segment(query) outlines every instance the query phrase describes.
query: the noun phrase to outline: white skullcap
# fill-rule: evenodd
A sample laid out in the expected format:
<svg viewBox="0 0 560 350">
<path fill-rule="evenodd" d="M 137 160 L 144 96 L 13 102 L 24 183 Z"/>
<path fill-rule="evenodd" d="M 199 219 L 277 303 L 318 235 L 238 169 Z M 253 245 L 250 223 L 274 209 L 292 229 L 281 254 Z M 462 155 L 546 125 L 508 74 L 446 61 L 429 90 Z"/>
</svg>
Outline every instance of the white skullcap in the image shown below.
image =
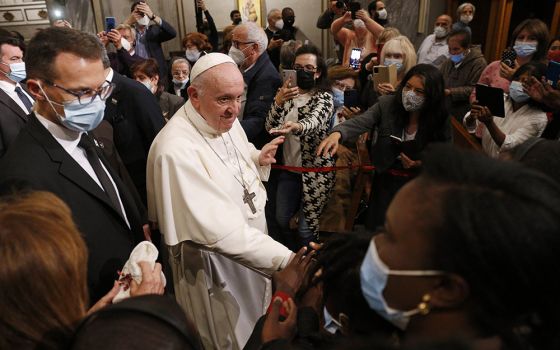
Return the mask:
<svg viewBox="0 0 560 350">
<path fill-rule="evenodd" d="M 227 63 L 231 63 L 237 66 L 233 59 L 229 56 L 221 53 L 208 53 L 198 59 L 191 70 L 190 75 L 190 82 L 194 81 L 198 76 L 207 70 L 211 68 L 220 64 Z"/>
</svg>

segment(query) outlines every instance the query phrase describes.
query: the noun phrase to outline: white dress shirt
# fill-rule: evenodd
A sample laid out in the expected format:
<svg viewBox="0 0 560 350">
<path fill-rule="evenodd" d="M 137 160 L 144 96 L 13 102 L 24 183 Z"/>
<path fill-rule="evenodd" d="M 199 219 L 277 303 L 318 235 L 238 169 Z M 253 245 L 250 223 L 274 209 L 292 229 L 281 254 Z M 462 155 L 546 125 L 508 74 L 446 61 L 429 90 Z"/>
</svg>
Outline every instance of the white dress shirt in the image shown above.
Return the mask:
<svg viewBox="0 0 560 350">
<path fill-rule="evenodd" d="M 34 102 L 34 99 L 23 89 L 19 83 L 16 83 L 15 85 L 5 81 L 0 80 L 0 89 L 2 89 L 13 101 L 23 110 L 25 114 L 30 114 L 32 110 L 28 110 L 15 91 L 16 87 L 20 87 L 23 92 L 25 96 L 27 96 L 32 103 Z"/>
<path fill-rule="evenodd" d="M 418 64 L 424 63 L 433 65 L 439 68 L 443 63 L 449 56 L 449 51 L 447 41 L 445 37 L 443 40 L 436 40 L 435 34 L 429 34 L 422 43 L 418 51 Z"/>
<path fill-rule="evenodd" d="M 103 187 L 87 158 L 85 150 L 78 146 L 81 136 L 83 132 L 77 132 L 56 124 L 35 112 L 36 117 L 62 147 L 82 168 L 97 184 L 104 192 Z M 118 197 L 121 210 L 124 215 L 124 219 L 130 229 L 130 225 L 121 198 L 118 188 L 102 161 L 100 162 L 104 171 L 108 176 L 111 182 L 114 187 Z"/>
<path fill-rule="evenodd" d="M 475 133 L 479 127 L 483 127 L 482 134 L 482 147 L 486 154 L 497 159 L 501 152 L 509 151 L 518 146 L 531 137 L 539 137 L 546 127 L 548 120 L 545 112 L 538 108 L 532 107 L 527 104 L 523 106 L 516 111 L 513 110 L 513 105 L 510 99 L 505 95 L 505 118 L 493 117 L 493 120 L 497 127 L 506 135 L 502 145 L 498 146 L 491 136 L 485 125 L 481 125 L 478 121 L 470 125 L 466 124 L 467 117 L 471 115 L 469 111 L 464 118 L 464 123 L 467 129 L 471 133 Z"/>
</svg>

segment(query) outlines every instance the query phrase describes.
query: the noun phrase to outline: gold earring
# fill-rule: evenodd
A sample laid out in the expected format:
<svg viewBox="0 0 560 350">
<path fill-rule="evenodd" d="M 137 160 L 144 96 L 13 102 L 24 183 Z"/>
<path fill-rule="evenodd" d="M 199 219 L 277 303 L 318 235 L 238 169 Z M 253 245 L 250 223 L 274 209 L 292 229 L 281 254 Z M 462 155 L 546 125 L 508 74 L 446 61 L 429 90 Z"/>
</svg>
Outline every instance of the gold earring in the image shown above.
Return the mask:
<svg viewBox="0 0 560 350">
<path fill-rule="evenodd" d="M 430 307 L 429 303 L 431 299 L 431 297 L 429 294 L 425 294 L 422 298 L 422 301 L 418 306 L 419 313 L 422 315 L 427 315 L 430 311 Z"/>
</svg>

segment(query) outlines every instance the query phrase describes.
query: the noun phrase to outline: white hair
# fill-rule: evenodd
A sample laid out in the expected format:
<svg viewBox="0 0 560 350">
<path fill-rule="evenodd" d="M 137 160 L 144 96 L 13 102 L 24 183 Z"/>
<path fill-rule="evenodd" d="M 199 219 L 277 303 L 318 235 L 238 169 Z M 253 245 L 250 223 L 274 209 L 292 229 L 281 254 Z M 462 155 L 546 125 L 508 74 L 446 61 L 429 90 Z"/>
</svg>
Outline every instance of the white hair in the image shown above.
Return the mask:
<svg viewBox="0 0 560 350">
<path fill-rule="evenodd" d="M 240 28 L 246 28 L 247 32 L 247 42 L 253 42 L 258 44 L 258 49 L 259 55 L 263 53 L 266 49 L 268 45 L 268 38 L 264 30 L 255 23 L 250 21 L 248 22 L 244 22 L 236 27 L 235 32 Z"/>
<path fill-rule="evenodd" d="M 461 15 L 461 13 L 465 7 L 470 6 L 473 10 L 473 16 L 476 11 L 476 10 L 475 6 L 472 3 L 466 2 L 458 6 L 457 11 L 457 16 L 460 17 Z"/>
<path fill-rule="evenodd" d="M 267 20 L 271 20 L 270 19 L 275 12 L 277 12 L 281 14 L 281 11 L 279 9 L 275 8 L 273 9 L 272 9 L 268 12 L 267 16 Z"/>
</svg>

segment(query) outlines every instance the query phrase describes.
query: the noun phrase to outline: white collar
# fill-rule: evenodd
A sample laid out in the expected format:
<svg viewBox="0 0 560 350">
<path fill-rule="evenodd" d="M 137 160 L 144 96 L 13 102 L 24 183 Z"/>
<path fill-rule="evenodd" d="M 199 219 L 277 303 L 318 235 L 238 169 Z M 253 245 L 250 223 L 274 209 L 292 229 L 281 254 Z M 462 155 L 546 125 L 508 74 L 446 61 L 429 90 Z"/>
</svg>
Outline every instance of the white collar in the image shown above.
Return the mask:
<svg viewBox="0 0 560 350">
<path fill-rule="evenodd" d="M 106 77 L 106 81 L 111 82 L 112 82 L 114 76 L 114 72 L 112 68 L 109 68 L 109 72 Z"/>
<path fill-rule="evenodd" d="M 35 114 L 40 123 L 47 129 L 60 145 L 64 148 L 67 153 L 72 154 L 78 145 L 80 139 L 83 132 L 78 132 L 67 128 L 61 125 L 55 123 L 49 120 L 41 115 L 35 110 Z"/>
<path fill-rule="evenodd" d="M 0 80 L 0 88 L 3 90 L 7 91 L 11 91 L 15 92 L 15 89 L 18 85 L 21 89 L 21 85 L 18 83 L 11 83 L 4 80 Z"/>
<path fill-rule="evenodd" d="M 192 104 L 190 98 L 184 105 L 186 117 L 193 125 L 197 129 L 205 136 L 209 136 L 213 138 L 220 136 L 221 134 L 216 131 L 213 127 L 211 127 L 200 113 L 198 113 Z"/>
</svg>

